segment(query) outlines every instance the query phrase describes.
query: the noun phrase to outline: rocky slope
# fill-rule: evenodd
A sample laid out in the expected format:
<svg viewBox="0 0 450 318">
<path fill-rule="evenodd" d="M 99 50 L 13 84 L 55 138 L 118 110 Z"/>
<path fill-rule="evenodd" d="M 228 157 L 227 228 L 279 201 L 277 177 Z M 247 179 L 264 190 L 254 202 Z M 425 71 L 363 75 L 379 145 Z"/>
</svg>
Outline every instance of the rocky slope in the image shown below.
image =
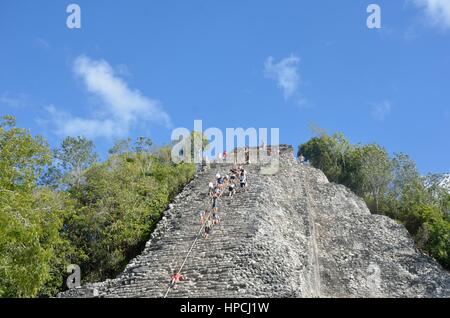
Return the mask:
<svg viewBox="0 0 450 318">
<path fill-rule="evenodd" d="M 321 171 L 296 163 L 291 150 L 282 153 L 279 172 L 274 175 L 261 174 L 261 165 L 255 164 L 245 166 L 249 173 L 249 186 L 247 190 L 238 192 L 234 198 L 223 197 L 220 206 L 222 223 L 214 228 L 210 240 L 199 239 L 186 260 L 183 272 L 187 279 L 168 291 L 170 275 L 181 266 L 200 228 L 197 211 L 210 205 L 206 186 L 218 171 L 222 173 L 228 171 L 230 165 L 219 165 L 200 173 L 173 202 L 173 208 L 166 211 L 142 254 L 130 262 L 122 274 L 115 279 L 82 287 L 62 293 L 58 297 L 164 297 L 167 292 L 167 297 L 450 297 L 450 274 L 442 269 L 434 260 L 418 251 L 405 228 L 387 217 L 371 215 L 364 202 L 343 186 L 331 184 Z"/>
</svg>

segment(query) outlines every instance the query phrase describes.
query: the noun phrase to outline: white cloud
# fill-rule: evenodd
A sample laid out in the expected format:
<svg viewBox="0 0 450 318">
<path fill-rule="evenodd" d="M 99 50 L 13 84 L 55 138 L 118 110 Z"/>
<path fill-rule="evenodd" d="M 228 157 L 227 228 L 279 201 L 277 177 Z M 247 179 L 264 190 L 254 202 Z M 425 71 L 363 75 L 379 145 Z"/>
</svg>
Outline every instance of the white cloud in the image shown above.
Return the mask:
<svg viewBox="0 0 450 318">
<path fill-rule="evenodd" d="M 168 114 L 163 110 L 159 102 L 148 98 L 139 91 L 130 89 L 125 81 L 117 76 L 111 66 L 105 60 L 93 60 L 85 56 L 79 56 L 75 61 L 73 67 L 73 71 L 83 82 L 88 92 L 99 98 L 101 102 L 100 107 L 90 118 L 73 117 L 70 113 L 58 111 L 55 107 L 51 106 L 47 107 L 47 111 L 52 115 L 56 126 L 56 133 L 63 135 L 84 135 L 92 138 L 101 137 L 111 138 L 124 136 L 129 133 L 132 128 L 149 122 L 154 122 L 162 124 L 167 127 L 171 125 L 170 118 Z"/>
<path fill-rule="evenodd" d="M 287 99 L 291 97 L 298 92 L 298 88 L 300 83 L 300 78 L 299 74 L 298 65 L 300 61 L 300 58 L 294 55 L 288 57 L 283 59 L 279 63 L 274 63 L 273 57 L 269 57 L 265 62 L 264 73 L 266 77 L 270 79 L 275 80 L 280 88 L 282 89 L 285 99 Z"/>
<path fill-rule="evenodd" d="M 392 104 L 388 101 L 382 101 L 384 102 L 373 104 L 372 105 L 371 114 L 373 118 L 379 121 L 383 121 L 390 115 L 392 108 Z"/>
<path fill-rule="evenodd" d="M 0 104 L 2 104 L 11 107 L 20 107 L 24 105 L 26 97 L 22 95 L 20 95 L 14 96 L 8 93 L 2 93 L 4 94 L 0 95 Z"/>
<path fill-rule="evenodd" d="M 450 0 L 413 0 L 415 4 L 419 7 L 424 9 L 429 20 L 431 24 L 441 27 L 445 29 L 450 28 Z"/>
<path fill-rule="evenodd" d="M 114 120 L 108 119 L 87 119 L 73 116 L 69 113 L 57 110 L 52 104 L 44 109 L 52 116 L 52 120 L 56 127 L 56 133 L 65 136 L 76 136 L 81 135 L 93 138 L 100 137 L 104 137 L 108 138 L 125 135 L 128 130 L 123 125 L 119 125 Z"/>
</svg>

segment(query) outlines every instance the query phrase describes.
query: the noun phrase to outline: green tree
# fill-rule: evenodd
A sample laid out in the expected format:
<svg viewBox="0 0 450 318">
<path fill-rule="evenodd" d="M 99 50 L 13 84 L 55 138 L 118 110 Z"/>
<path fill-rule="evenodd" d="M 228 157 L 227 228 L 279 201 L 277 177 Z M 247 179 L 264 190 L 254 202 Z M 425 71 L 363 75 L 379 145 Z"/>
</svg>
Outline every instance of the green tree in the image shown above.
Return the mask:
<svg viewBox="0 0 450 318">
<path fill-rule="evenodd" d="M 300 145 L 298 155 L 302 154 L 313 166 L 323 171 L 327 177 L 332 182 L 339 182 L 340 178 L 341 178 L 342 168 L 339 161 L 340 157 L 336 151 L 339 147 L 337 138 L 327 136 L 326 134 L 322 136 L 313 138 L 305 144 Z"/>
<path fill-rule="evenodd" d="M 441 212 L 437 206 L 416 202 L 418 203 L 411 203 L 402 210 L 400 218 L 402 222 L 414 237 L 419 247 L 438 260 L 446 269 L 450 268 L 450 222 L 444 219 Z"/>
<path fill-rule="evenodd" d="M 108 151 L 110 155 L 120 155 L 125 154 L 131 152 L 131 138 L 126 138 L 128 139 L 121 139 L 115 140 L 113 147 L 110 148 L 109 151 Z"/>
<path fill-rule="evenodd" d="M 362 148 L 362 155 L 361 174 L 363 182 L 363 186 L 366 190 L 366 196 L 374 202 L 374 212 L 378 214 L 380 211 L 380 203 L 383 199 L 387 191 L 388 186 L 392 180 L 391 163 L 388 155 L 385 149 L 377 145 L 373 144 L 371 145 L 367 145 Z"/>
<path fill-rule="evenodd" d="M 58 168 L 62 172 L 63 176 L 62 184 L 63 183 L 70 187 L 79 187 L 83 181 L 83 175 L 85 170 L 97 160 L 97 156 L 94 150 L 94 146 L 93 142 L 83 137 L 66 137 L 59 148 L 54 151 L 54 156 L 57 161 Z"/>
<path fill-rule="evenodd" d="M 359 196 L 364 197 L 366 193 L 366 189 L 364 185 L 364 177 L 362 174 L 362 169 L 363 157 L 364 153 L 361 146 L 352 146 L 348 151 L 345 156 L 345 165 L 342 169 L 342 173 L 339 184 L 340 183 L 348 187 Z"/>
<path fill-rule="evenodd" d="M 423 184 L 425 184 L 428 192 L 433 200 L 436 202 L 443 212 L 443 217 L 450 221 L 450 194 L 448 189 L 442 187 L 441 183 L 441 179 L 442 175 L 438 174 L 431 174 L 423 178 Z"/>
<path fill-rule="evenodd" d="M 407 155 L 402 153 L 394 154 L 394 156 L 391 160 L 391 169 L 392 179 L 388 187 L 385 200 L 386 202 L 383 213 L 397 219 L 399 218 L 399 214 L 402 206 L 406 204 L 411 198 L 416 197 L 421 193 L 425 193 L 426 191 L 421 178 L 417 170 L 415 162 Z"/>
<path fill-rule="evenodd" d="M 69 244 L 59 234 L 67 211 L 64 204 L 58 204 L 59 199 L 54 197 L 50 190 L 39 189 L 36 182 L 44 170 L 45 166 L 50 164 L 51 153 L 47 145 L 41 137 L 33 137 L 27 130 L 15 127 L 15 121 L 13 117 L 5 117 L 0 123 L 0 265 L 0 297 L 33 297 L 42 292 L 46 284 L 51 282 L 55 277 L 52 271 L 57 263 L 63 264 L 62 260 L 69 248 Z M 53 281 L 56 286 L 60 283 Z"/>
<path fill-rule="evenodd" d="M 151 173 L 151 166 L 153 159 L 152 155 L 151 154 L 153 143 L 151 139 L 147 137 L 138 137 L 136 141 L 135 140 L 134 150 L 137 161 L 139 163 L 140 169 L 140 170 L 143 175 Z"/>
<path fill-rule="evenodd" d="M 141 136 L 136 139 L 134 147 L 134 151 L 139 154 L 140 153 L 151 153 L 153 145 L 153 141 L 149 138 L 144 136 Z"/>
</svg>

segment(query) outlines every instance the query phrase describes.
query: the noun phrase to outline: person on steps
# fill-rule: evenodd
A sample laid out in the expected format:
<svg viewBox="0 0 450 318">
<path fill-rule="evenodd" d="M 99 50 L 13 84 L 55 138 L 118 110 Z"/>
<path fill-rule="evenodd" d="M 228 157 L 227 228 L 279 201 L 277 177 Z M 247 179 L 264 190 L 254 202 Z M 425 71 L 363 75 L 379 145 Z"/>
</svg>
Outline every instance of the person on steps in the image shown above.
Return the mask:
<svg viewBox="0 0 450 318">
<path fill-rule="evenodd" d="M 301 154 L 300 153 L 299 160 L 300 164 L 304 164 L 305 162 L 305 157 Z"/>
<path fill-rule="evenodd" d="M 208 218 L 205 225 L 205 229 L 204 238 L 207 239 L 208 239 L 209 235 L 210 235 L 212 226 L 212 222 L 211 222 L 210 218 Z"/>
<path fill-rule="evenodd" d="M 219 189 L 222 190 L 224 186 L 225 183 L 225 179 L 222 177 L 218 179 L 217 182 Z"/>
<path fill-rule="evenodd" d="M 241 188 L 245 188 L 247 185 L 247 178 L 244 170 L 241 174 L 240 179 L 240 184 Z"/>
<path fill-rule="evenodd" d="M 218 213 L 217 212 L 213 212 L 212 219 L 213 217 L 213 222 L 212 220 L 213 225 L 219 225 L 220 223 L 220 217 Z"/>
<path fill-rule="evenodd" d="M 182 276 L 179 272 L 174 272 L 174 273 L 171 277 L 171 281 L 170 285 L 172 289 L 175 285 L 175 284 L 180 282 L 180 281 L 184 280 L 183 274 Z"/>
<path fill-rule="evenodd" d="M 229 171 L 231 172 L 230 178 L 230 182 L 234 183 L 236 179 L 236 174 L 234 170 L 233 169 Z"/>
<path fill-rule="evenodd" d="M 234 183 L 230 183 L 228 187 L 229 193 L 229 197 L 231 197 L 235 195 L 236 191 L 236 185 Z"/>
<path fill-rule="evenodd" d="M 218 199 L 219 201 L 218 196 L 214 196 L 216 197 L 213 197 L 212 205 L 213 213 L 218 211 L 218 205 L 219 207 Z"/>
<path fill-rule="evenodd" d="M 205 214 L 206 216 L 208 212 L 207 208 L 204 212 L 204 210 L 200 210 L 200 223 L 203 224 L 204 224 L 205 218 Z"/>
<path fill-rule="evenodd" d="M 209 190 L 209 196 L 212 196 L 213 194 L 214 189 L 214 185 L 213 182 L 209 182 L 209 186 L 208 184 Z"/>
</svg>

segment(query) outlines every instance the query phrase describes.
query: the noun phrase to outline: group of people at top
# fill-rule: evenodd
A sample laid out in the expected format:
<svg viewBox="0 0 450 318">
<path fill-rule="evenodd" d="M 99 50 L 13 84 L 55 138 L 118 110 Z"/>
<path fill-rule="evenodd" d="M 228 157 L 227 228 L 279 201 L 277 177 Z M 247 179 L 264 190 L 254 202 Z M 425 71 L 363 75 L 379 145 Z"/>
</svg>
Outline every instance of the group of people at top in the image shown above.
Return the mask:
<svg viewBox="0 0 450 318">
<path fill-rule="evenodd" d="M 209 182 L 208 189 L 209 187 L 209 195 L 212 204 L 211 209 L 201 210 L 200 213 L 200 222 L 204 227 L 204 233 L 203 235 L 204 239 L 208 239 L 212 229 L 213 225 L 219 225 L 221 221 L 219 214 L 219 201 L 222 195 L 228 190 L 227 196 L 232 197 L 236 194 L 236 189 L 239 185 L 243 189 L 247 187 L 247 171 L 241 166 L 235 166 L 230 169 L 229 173 L 223 176 L 219 173 L 216 174 L 214 181 Z M 171 288 L 175 287 L 175 284 L 185 279 L 180 272 L 175 272 L 171 277 Z"/>
</svg>

